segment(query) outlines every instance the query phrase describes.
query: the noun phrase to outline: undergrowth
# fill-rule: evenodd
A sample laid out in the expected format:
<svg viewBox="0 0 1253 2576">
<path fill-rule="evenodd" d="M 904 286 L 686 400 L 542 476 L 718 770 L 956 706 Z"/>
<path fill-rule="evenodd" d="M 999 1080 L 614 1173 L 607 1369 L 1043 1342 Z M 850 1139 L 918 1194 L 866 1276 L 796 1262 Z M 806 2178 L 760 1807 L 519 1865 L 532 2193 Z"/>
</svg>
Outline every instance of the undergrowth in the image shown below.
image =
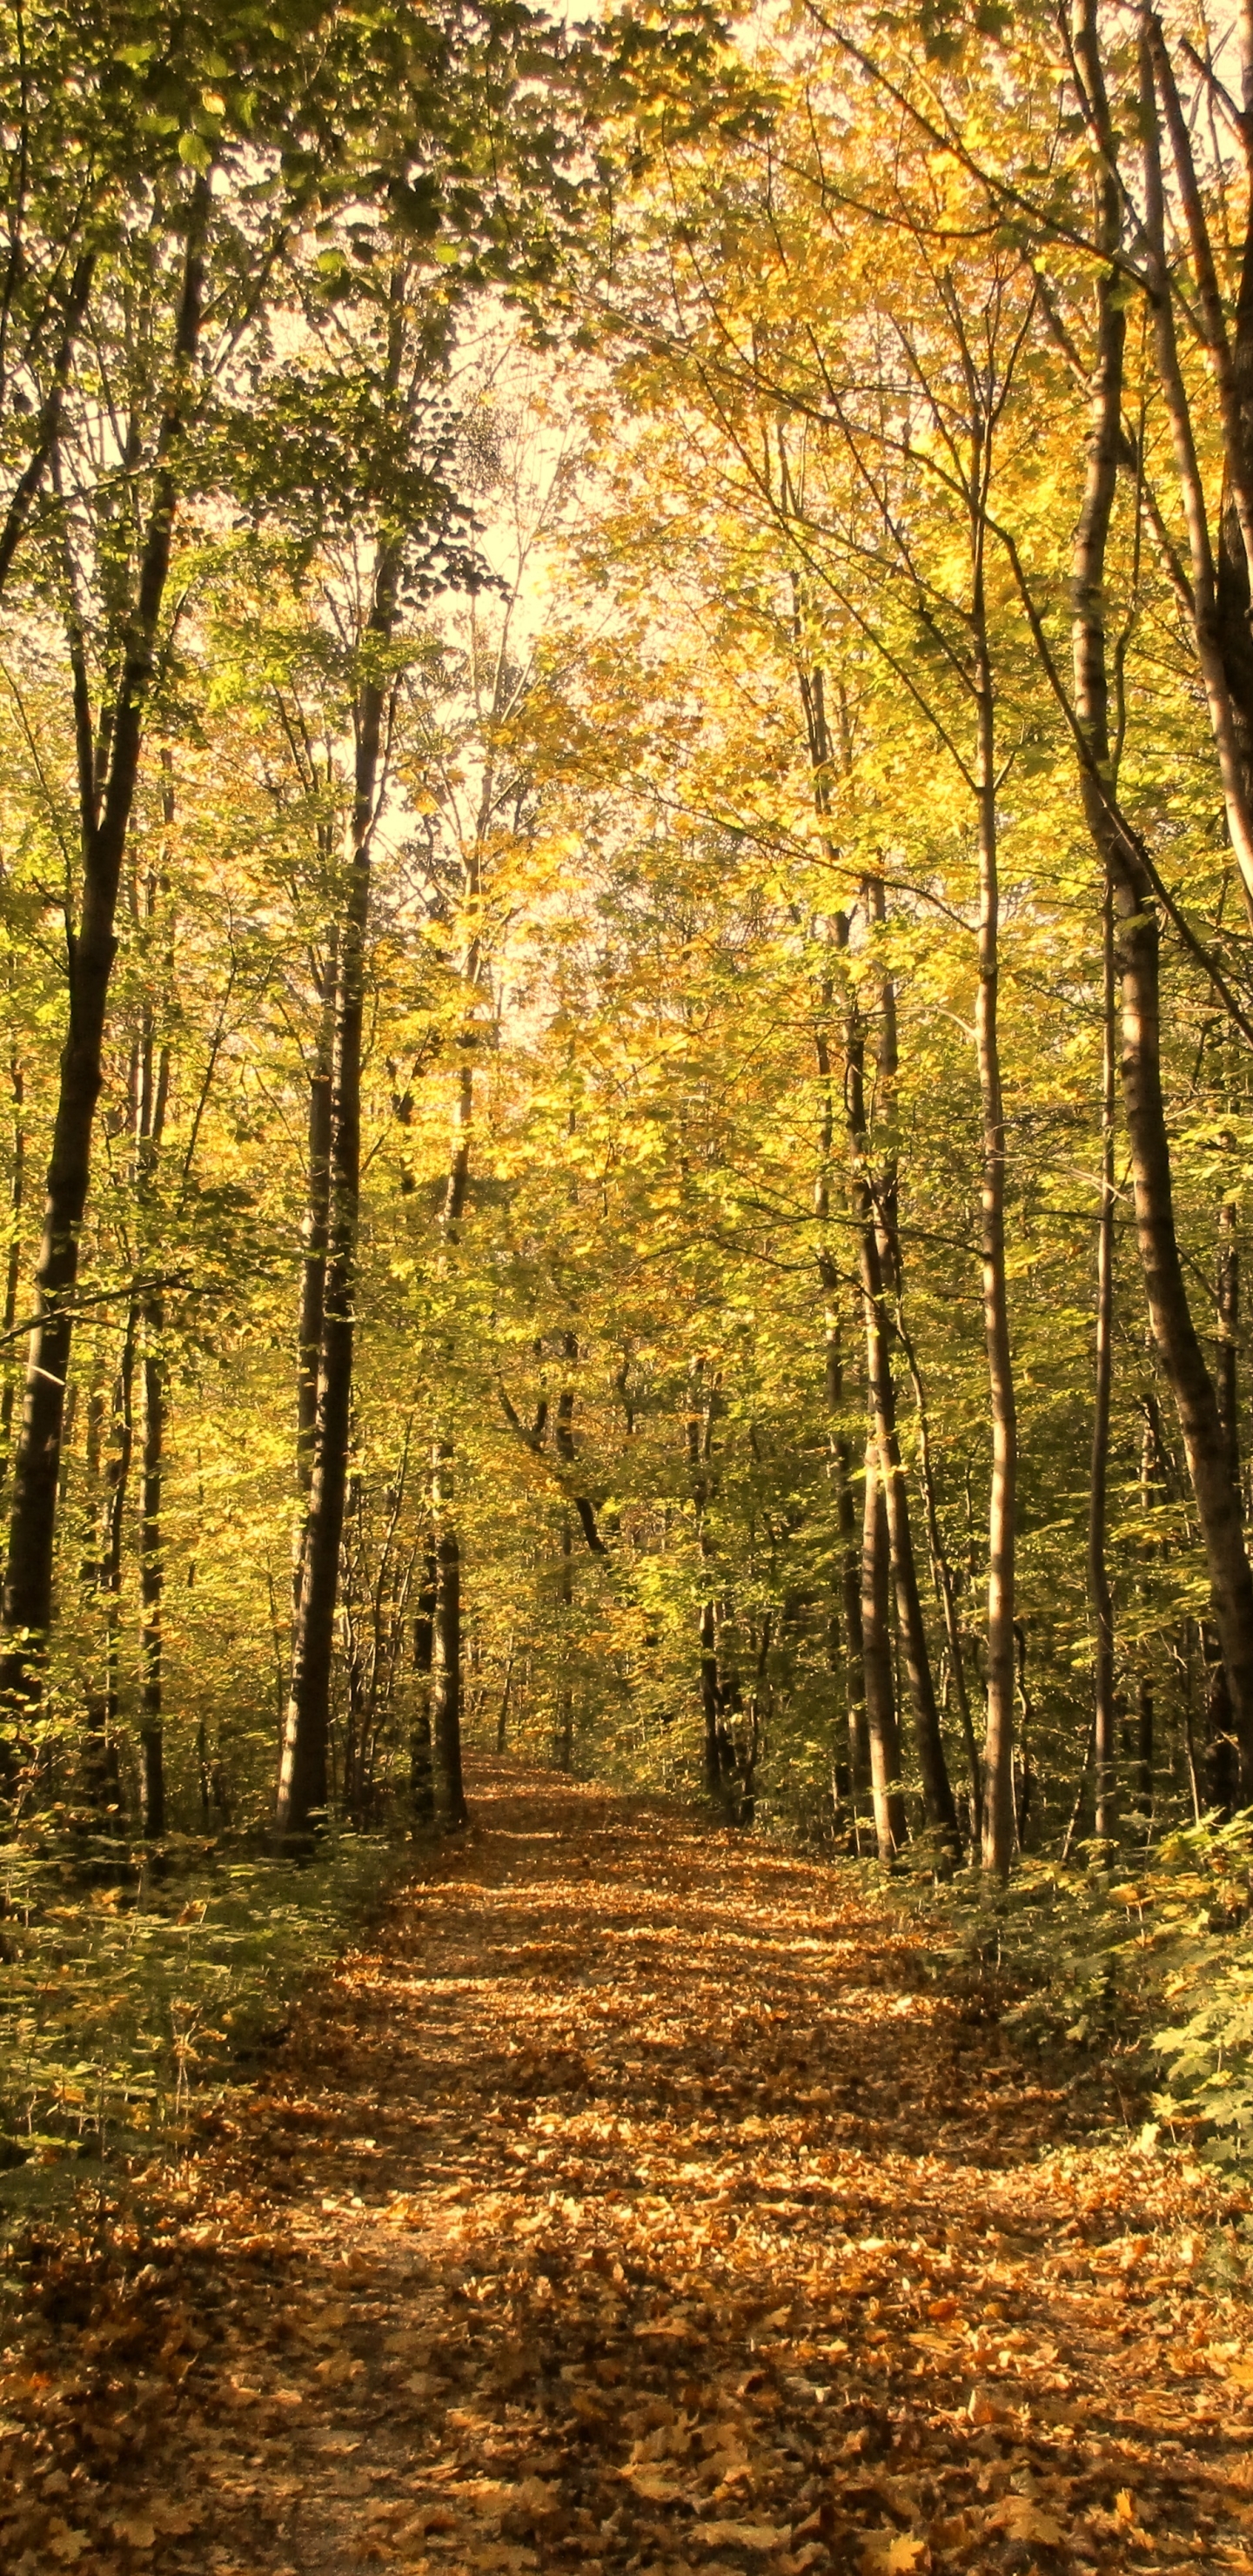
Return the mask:
<svg viewBox="0 0 1253 2576">
<path fill-rule="evenodd" d="M 245 2071 L 248 2054 L 279 2034 L 288 2000 L 304 1981 L 336 1958 L 405 1862 L 404 1849 L 379 1837 L 338 1833 L 314 1858 L 301 1861 L 259 1855 L 201 1838 L 173 1838 L 156 1853 L 105 1837 L 71 1834 L 46 1815 L 0 1851 L 0 2194 L 29 2198 L 41 2168 L 167 2152 L 187 2142 L 189 2117 Z"/>
<path fill-rule="evenodd" d="M 1067 1866 L 1044 1857 L 1025 1856 L 1006 1888 L 993 1890 L 973 1872 L 930 1887 L 922 1903 L 949 1936 L 940 1949 L 946 1970 L 993 1988 L 1000 2022 L 1043 2044 L 1061 2043 L 1099 2064 L 1152 2113 L 1139 2130 L 1145 2148 L 1165 2136 L 1229 2167 L 1253 2165 L 1253 1810 L 1226 1822 L 1208 1818 L 1133 1856 L 1096 1843 L 1086 1847 L 1086 1866 Z"/>
</svg>

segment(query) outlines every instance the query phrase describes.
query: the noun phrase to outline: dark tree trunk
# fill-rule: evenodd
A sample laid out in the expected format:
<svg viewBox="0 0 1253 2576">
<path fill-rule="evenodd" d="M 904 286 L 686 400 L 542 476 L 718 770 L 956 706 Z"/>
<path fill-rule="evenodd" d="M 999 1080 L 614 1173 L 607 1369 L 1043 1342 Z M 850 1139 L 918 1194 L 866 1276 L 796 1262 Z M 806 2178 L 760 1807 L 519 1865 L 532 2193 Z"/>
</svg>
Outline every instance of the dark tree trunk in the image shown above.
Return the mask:
<svg viewBox="0 0 1253 2576">
<path fill-rule="evenodd" d="M 354 1359 L 354 1309 L 359 1212 L 362 1036 L 373 836 L 382 762 L 387 683 L 372 670 L 361 684 L 356 711 L 356 747 L 348 896 L 340 931 L 332 1058 L 327 1247 L 313 1451 L 293 1639 L 292 1673 L 280 1767 L 276 1823 L 280 1838 L 302 1838 L 327 1807 L 330 1704 L 334 1630 L 345 1507 Z M 393 546 L 380 553 L 366 643 L 377 653 L 392 636 L 399 604 L 400 555 Z"/>
<path fill-rule="evenodd" d="M 165 1792 L 163 1754 L 163 1548 L 162 1520 L 166 1400 L 161 1338 L 164 1318 L 161 1298 L 151 1296 L 144 1309 L 144 1421 L 141 1550 L 141 1824 L 146 1837 L 157 1838 L 165 1831 Z"/>
<path fill-rule="evenodd" d="M 1112 1838 L 1117 1829 L 1115 1658 L 1114 1611 L 1107 1564 L 1108 1479 L 1113 1363 L 1113 1298 L 1115 1198 L 1116 988 L 1112 891 L 1108 881 L 1102 911 L 1103 1006 L 1102 1015 L 1102 1105 L 1100 1191 L 1097 1232 L 1094 1403 L 1090 1473 L 1087 1554 L 1087 1588 L 1094 1635 L 1094 1702 L 1095 1828 L 1098 1838 Z"/>
<path fill-rule="evenodd" d="M 1095 0 L 1082 0 L 1076 15 L 1076 40 L 1107 162 L 1099 183 L 1099 247 L 1111 266 L 1098 282 L 1098 340 L 1086 482 L 1073 556 L 1072 630 L 1076 707 L 1086 746 L 1079 777 L 1086 821 L 1113 895 L 1116 964 L 1122 996 L 1121 1087 L 1132 1167 L 1137 1240 L 1154 1340 L 1178 1413 L 1207 1561 L 1214 1616 L 1240 1755 L 1241 1793 L 1253 1797 L 1253 1585 L 1218 1405 L 1190 1309 L 1174 1219 L 1169 1139 L 1161 1081 L 1160 1024 L 1160 930 L 1151 880 L 1109 789 L 1112 781 L 1105 587 L 1106 551 L 1117 471 L 1123 453 L 1122 400 L 1125 318 L 1116 260 L 1123 221 L 1113 139 L 1096 36 Z M 1169 315 L 1162 321 L 1165 287 L 1158 296 L 1162 367 L 1169 373 Z M 1160 228 L 1160 183 L 1151 223 Z"/>
<path fill-rule="evenodd" d="M 569 1774 L 573 1765 L 574 1697 L 569 1670 L 571 1646 L 570 1632 L 573 1603 L 572 1534 L 569 1512 L 563 1514 L 561 1534 L 560 1600 L 562 1633 L 560 1654 L 562 1667 L 561 1714 L 557 1736 L 556 1755 L 559 1768 Z M 561 1441 L 561 1423 L 559 1402 L 558 1445 Z M 566 1430 L 569 1437 L 569 1415 L 566 1416 Z M 567 1337 L 567 1347 L 575 1338 L 571 1335 Z"/>
<path fill-rule="evenodd" d="M 3 1316 L 4 1344 L 4 1383 L 0 1398 L 0 1488 L 7 1479 L 15 1387 L 12 1336 L 15 1326 L 22 1253 L 21 1226 L 24 1200 L 26 1148 L 24 1070 L 15 1050 L 10 1064 L 14 1106 L 13 1157 L 10 1191 L 11 1230 L 6 1262 Z"/>
<path fill-rule="evenodd" d="M 115 915 L 156 655 L 157 631 L 169 568 L 176 499 L 175 465 L 201 323 L 204 236 L 211 202 L 208 178 L 200 178 L 193 189 L 182 291 L 176 326 L 176 374 L 159 434 L 156 476 L 120 684 L 112 717 L 107 775 L 99 793 L 82 640 L 73 640 L 79 758 L 82 853 L 81 897 L 69 971 L 69 1024 L 62 1055 L 42 1240 L 36 1275 L 38 1322 L 31 1336 L 17 1454 L 2 1616 L 9 1643 L 0 1662 L 0 1693 L 20 1706 L 37 1696 L 42 1655 L 50 1623 L 58 1479 L 81 1225 L 88 1187 L 95 1112 L 102 1081 L 102 1052 L 108 991 L 116 948 Z"/>
<path fill-rule="evenodd" d="M 307 1198 L 302 1230 L 302 1272 L 298 1327 L 296 1472 L 298 1493 L 306 1509 L 314 1468 L 318 1378 L 324 1319 L 332 1140 L 332 1081 L 337 987 L 335 930 L 331 932 L 319 993 L 319 1025 L 313 1071 L 310 1077 L 307 1134 Z M 293 1621 L 299 1607 L 304 1526 L 302 1521 L 293 1560 Z"/>
</svg>

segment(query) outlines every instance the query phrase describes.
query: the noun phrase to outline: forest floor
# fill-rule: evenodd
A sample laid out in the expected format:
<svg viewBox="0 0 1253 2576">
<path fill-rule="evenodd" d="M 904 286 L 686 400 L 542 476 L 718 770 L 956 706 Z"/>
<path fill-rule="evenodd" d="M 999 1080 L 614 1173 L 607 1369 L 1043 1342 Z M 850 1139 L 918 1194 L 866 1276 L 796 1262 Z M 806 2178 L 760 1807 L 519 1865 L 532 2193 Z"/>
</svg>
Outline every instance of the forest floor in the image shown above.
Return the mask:
<svg viewBox="0 0 1253 2576">
<path fill-rule="evenodd" d="M 1190 2164 L 1101 2134 L 1076 2094 L 925 1961 L 931 1934 L 857 1889 L 854 1874 L 715 1830 L 698 1814 L 500 1765 L 472 1776 L 473 1823 L 298 2015 L 262 2076 L 181 2167 L 152 2173 L 129 2220 L 106 2213 L 44 2247 L 28 2334 L 0 2379 L 1 2561 L 12 2574 L 310 2576 L 350 2568 L 721 2576 L 1192 2566 L 1253 2571 L 1253 2305 L 1216 2271 L 1236 2204 Z"/>
</svg>

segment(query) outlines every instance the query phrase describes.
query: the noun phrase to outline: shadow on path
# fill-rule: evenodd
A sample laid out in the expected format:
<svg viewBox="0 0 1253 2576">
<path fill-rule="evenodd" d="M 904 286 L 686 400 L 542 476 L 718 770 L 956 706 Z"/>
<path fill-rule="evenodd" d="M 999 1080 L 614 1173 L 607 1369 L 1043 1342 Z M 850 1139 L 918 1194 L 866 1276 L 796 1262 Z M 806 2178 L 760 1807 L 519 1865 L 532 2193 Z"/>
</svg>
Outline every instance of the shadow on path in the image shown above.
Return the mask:
<svg viewBox="0 0 1253 2576">
<path fill-rule="evenodd" d="M 474 1825 L 301 2016 L 267 2083 L 184 2176 L 120 2287 L 81 2309 L 51 2282 L 39 2414 L 0 2555 L 17 2576 L 158 2569 L 160 2576 L 303 2576 L 363 2566 L 435 2571 L 816 2572 L 1192 2566 L 1253 2570 L 1244 2312 L 1193 2286 L 1214 2209 L 1211 2188 L 1180 2165 L 1067 2137 L 1066 2102 L 920 1972 L 922 1944 L 860 1898 L 854 1871 L 790 1858 L 712 1829 L 702 1817 L 497 1765 L 472 1780 Z M 4 2383 L 12 2428 L 32 2387 L 30 2359 Z"/>
</svg>

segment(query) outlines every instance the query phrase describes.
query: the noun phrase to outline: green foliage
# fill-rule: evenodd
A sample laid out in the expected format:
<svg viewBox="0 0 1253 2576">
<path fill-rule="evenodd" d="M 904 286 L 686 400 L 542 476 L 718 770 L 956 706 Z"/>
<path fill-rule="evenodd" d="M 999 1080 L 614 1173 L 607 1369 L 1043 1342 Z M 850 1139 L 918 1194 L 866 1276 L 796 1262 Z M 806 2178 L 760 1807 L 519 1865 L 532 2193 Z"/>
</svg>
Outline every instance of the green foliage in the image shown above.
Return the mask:
<svg viewBox="0 0 1253 2576">
<path fill-rule="evenodd" d="M 5 1959 L 0 2007 L 0 2167 L 56 2164 L 69 2157 L 97 2160 L 173 2151 L 187 2138 L 189 2117 L 241 2074 L 240 2060 L 280 2032 L 285 2006 L 306 1981 L 326 1971 L 401 1864 L 398 1849 L 379 1839 L 343 1832 L 305 1865 L 249 1853 L 227 1842 L 178 1836 L 160 1850 L 130 1849 L 106 1836 L 66 1832 L 64 1816 L 51 1815 L 0 1847 L 0 1931 Z"/>
<path fill-rule="evenodd" d="M 1210 1817 L 1130 1859 L 1093 1842 L 1083 1867 L 1026 1857 L 1006 1890 L 992 1890 L 972 1872 L 920 1897 L 924 1909 L 950 1928 L 944 1967 L 985 1990 L 1003 2022 L 1045 2048 L 1060 2047 L 1094 2064 L 1152 2112 L 1141 2139 L 1189 2140 L 1211 2161 L 1248 2167 L 1253 2160 L 1253 1937 L 1248 1926 L 1253 1885 L 1253 1810 L 1224 1822 Z"/>
</svg>

